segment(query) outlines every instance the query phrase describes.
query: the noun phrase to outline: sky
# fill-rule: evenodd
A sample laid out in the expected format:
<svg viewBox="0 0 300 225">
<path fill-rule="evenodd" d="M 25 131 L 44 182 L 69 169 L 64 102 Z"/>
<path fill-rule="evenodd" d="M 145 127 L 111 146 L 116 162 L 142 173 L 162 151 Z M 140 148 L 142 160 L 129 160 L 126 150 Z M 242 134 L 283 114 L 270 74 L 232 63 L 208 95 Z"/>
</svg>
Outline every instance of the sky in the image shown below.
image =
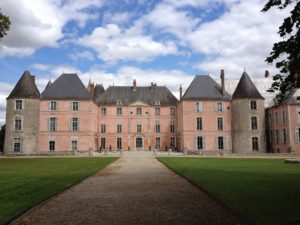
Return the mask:
<svg viewBox="0 0 300 225">
<path fill-rule="evenodd" d="M 209 74 L 213 77 L 218 77 L 221 69 L 225 69 L 225 76 L 239 78 L 245 69 L 252 78 L 264 77 L 264 71 L 269 70 L 271 75 L 276 72 L 274 65 L 268 65 L 265 60 L 272 48 L 274 42 L 279 41 L 278 28 L 289 12 L 273 9 L 265 13 L 260 12 L 267 0 L 122 0 L 92 0 L 86 1 L 75 0 L 0 0 L 0 8 L 3 14 L 8 15 L 11 21 L 11 26 L 7 36 L 0 40 L 0 124 L 5 123 L 5 115 L 6 99 L 25 69 L 35 75 L 38 88 L 42 93 L 49 79 L 53 81 L 63 73 L 77 73 L 85 84 L 90 80 L 98 84 L 103 84 L 106 88 L 110 85 L 131 85 L 133 79 L 137 79 L 137 85 L 149 85 L 153 81 L 160 85 L 166 85 L 177 97 L 180 83 L 186 89 L 195 75 Z"/>
</svg>

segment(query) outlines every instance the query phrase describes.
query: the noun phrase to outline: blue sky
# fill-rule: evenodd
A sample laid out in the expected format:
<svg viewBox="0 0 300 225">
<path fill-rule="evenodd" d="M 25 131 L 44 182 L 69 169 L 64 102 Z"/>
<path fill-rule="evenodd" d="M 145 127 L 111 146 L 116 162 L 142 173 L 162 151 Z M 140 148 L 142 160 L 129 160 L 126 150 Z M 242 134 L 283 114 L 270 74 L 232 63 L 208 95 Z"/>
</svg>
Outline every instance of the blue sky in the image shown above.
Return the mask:
<svg viewBox="0 0 300 225">
<path fill-rule="evenodd" d="M 54 80 L 64 72 L 76 72 L 86 84 L 90 79 L 96 83 L 102 83 L 106 87 L 110 85 L 130 85 L 133 79 L 137 79 L 138 85 L 148 85 L 153 80 L 159 85 L 167 85 L 176 95 L 180 83 L 186 89 L 195 74 L 209 74 L 215 77 L 219 76 L 219 70 L 225 69 L 225 77 L 239 77 L 245 68 L 252 77 L 262 77 L 266 69 L 274 73 L 273 65 L 267 65 L 264 60 L 270 51 L 274 42 L 279 40 L 277 33 L 278 27 L 287 13 L 274 10 L 264 14 L 260 11 L 266 1 L 260 0 L 158 0 L 109 0 L 91 0 L 87 1 L 77 0 L 0 0 L 1 11 L 9 16 L 12 22 L 10 31 L 0 42 L 0 123 L 4 123 L 6 98 L 19 78 L 26 69 L 35 75 L 38 87 L 42 91 L 49 79 Z"/>
</svg>

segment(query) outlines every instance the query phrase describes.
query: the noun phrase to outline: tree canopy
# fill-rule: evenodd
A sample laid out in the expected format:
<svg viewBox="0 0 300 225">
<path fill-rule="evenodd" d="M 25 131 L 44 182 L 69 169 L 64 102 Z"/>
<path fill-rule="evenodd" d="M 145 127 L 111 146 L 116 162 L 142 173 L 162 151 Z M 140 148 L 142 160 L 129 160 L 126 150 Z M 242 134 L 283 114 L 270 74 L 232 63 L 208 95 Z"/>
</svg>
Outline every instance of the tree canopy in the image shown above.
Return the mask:
<svg viewBox="0 0 300 225">
<path fill-rule="evenodd" d="M 7 36 L 7 31 L 9 30 L 11 22 L 10 21 L 8 16 L 4 15 L 1 11 L 1 8 L 0 11 L 0 38 L 3 38 L 6 34 Z"/>
<path fill-rule="evenodd" d="M 261 11 L 265 12 L 274 7 L 278 8 L 280 10 L 287 10 L 287 8 L 293 8 L 290 12 L 289 16 L 285 18 L 279 29 L 278 33 L 283 40 L 273 44 L 273 48 L 266 60 L 269 63 L 275 63 L 275 67 L 279 69 L 279 73 L 273 77 L 273 83 L 269 91 L 273 92 L 275 91 L 279 91 L 276 97 L 279 102 L 285 99 L 291 89 L 300 88 L 300 32 L 299 28 L 300 24 L 300 4 L 299 0 L 269 0 Z"/>
</svg>

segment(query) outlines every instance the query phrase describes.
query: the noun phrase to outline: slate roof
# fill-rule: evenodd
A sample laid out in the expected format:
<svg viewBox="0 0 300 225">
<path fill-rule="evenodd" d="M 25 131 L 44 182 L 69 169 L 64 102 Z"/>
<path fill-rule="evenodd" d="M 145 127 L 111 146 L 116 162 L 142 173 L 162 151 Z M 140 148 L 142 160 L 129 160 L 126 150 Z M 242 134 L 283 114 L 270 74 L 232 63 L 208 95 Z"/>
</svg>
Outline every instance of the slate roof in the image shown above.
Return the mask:
<svg viewBox="0 0 300 225">
<path fill-rule="evenodd" d="M 63 74 L 55 80 L 51 85 L 47 85 L 47 88 L 43 91 L 41 95 L 42 99 L 60 99 L 64 100 L 65 99 L 84 100 L 91 99 L 89 92 L 80 79 L 77 74 Z"/>
<path fill-rule="evenodd" d="M 225 95 L 222 95 L 221 86 L 213 79 L 208 75 L 197 75 L 195 77 L 183 96 L 182 99 L 185 100 L 230 100 L 231 96 L 225 91 Z"/>
<path fill-rule="evenodd" d="M 34 76 L 31 75 L 29 71 L 25 70 L 25 71 L 19 80 L 10 94 L 7 98 L 7 99 L 18 98 L 26 98 L 39 99 L 40 97 L 40 93 L 35 83 Z"/>
<path fill-rule="evenodd" d="M 233 94 L 232 99 L 241 99 L 245 98 L 260 99 L 264 99 L 255 86 L 249 76 L 246 72 L 244 72 Z"/>
<path fill-rule="evenodd" d="M 289 94 L 286 99 L 281 102 L 281 104 L 298 104 L 300 103 L 300 99 L 298 101 L 297 98 L 300 98 L 300 88 L 299 89 L 295 89 L 291 90 Z"/>
<path fill-rule="evenodd" d="M 96 99 L 105 92 L 105 90 L 102 84 L 100 84 L 102 85 L 98 84 L 95 86 L 94 95 L 95 100 Z"/>
<path fill-rule="evenodd" d="M 97 103 L 103 105 L 115 105 L 118 101 L 122 101 L 122 105 L 131 105 L 131 104 L 139 101 L 145 103 L 149 105 L 154 105 L 156 101 L 160 101 L 160 105 L 175 105 L 178 101 L 176 97 L 171 93 L 169 89 L 163 86 L 140 86 L 136 87 L 136 91 L 133 91 L 132 86 L 111 86 L 101 95 L 96 100 Z"/>
</svg>

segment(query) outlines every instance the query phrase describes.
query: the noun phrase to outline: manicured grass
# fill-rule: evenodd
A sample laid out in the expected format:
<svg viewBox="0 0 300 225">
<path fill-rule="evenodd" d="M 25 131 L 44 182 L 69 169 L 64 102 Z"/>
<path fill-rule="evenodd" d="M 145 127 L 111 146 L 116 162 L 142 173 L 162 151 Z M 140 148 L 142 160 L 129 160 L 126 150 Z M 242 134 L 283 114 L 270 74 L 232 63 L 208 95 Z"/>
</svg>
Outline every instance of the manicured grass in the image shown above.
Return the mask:
<svg viewBox="0 0 300 225">
<path fill-rule="evenodd" d="M 165 158 L 161 157 L 159 160 L 197 185 L 201 187 L 214 196 L 251 224 L 264 225 L 300 225 L 300 165 L 285 164 L 283 159 L 239 159 L 217 158 Z"/>
<path fill-rule="evenodd" d="M 0 225 L 8 218 L 15 215 L 25 209 L 47 198 L 69 186 L 78 182 L 84 178 L 101 169 L 117 159 L 118 158 L 8 158 L 2 158 L 0 161 Z"/>
</svg>

